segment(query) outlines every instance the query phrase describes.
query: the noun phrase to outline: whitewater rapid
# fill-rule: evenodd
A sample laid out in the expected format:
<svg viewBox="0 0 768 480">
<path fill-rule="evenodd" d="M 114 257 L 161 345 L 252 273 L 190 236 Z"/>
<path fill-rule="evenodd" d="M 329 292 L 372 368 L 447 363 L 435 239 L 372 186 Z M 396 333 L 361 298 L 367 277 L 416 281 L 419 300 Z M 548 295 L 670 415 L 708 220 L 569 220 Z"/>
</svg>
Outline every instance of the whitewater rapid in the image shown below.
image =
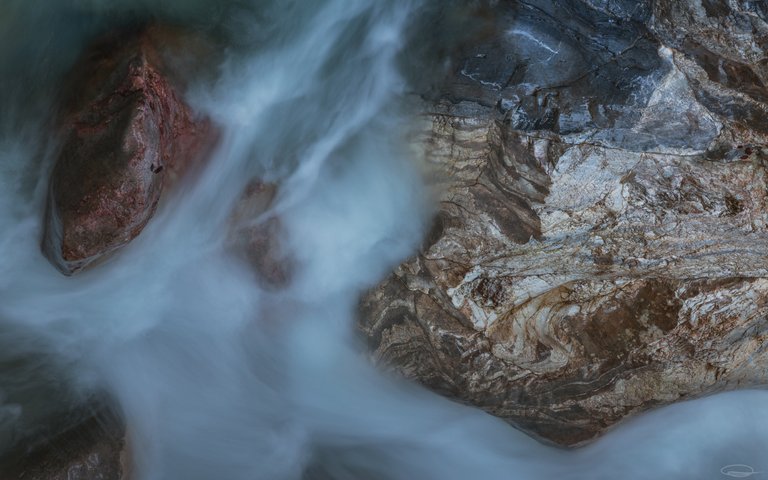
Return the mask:
<svg viewBox="0 0 768 480">
<path fill-rule="evenodd" d="M 731 393 L 667 408 L 630 421 L 588 448 L 569 453 L 541 445 L 498 420 L 381 373 L 369 365 L 352 326 L 359 295 L 417 249 L 430 219 L 432 197 L 406 138 L 413 119 L 405 107 L 408 89 L 399 59 L 411 49 L 409 31 L 429 28 L 423 0 L 206 1 L 138 2 L 100 0 L 59 2 L 13 0 L 0 7 L 0 247 L 0 452 L 30 431 L 42 417 L 103 391 L 118 404 L 126 422 L 137 480 L 368 479 L 727 479 L 728 465 L 746 465 L 757 478 L 768 473 L 768 393 L 760 392 Z M 206 169 L 167 197 L 143 234 L 106 263 L 70 279 L 59 274 L 40 253 L 42 207 L 57 140 L 49 135 L 58 81 L 89 38 L 121 18 L 151 15 L 215 32 L 228 40 L 213 74 L 192 83 L 188 100 L 222 126 L 222 141 Z M 271 213 L 279 216 L 286 232 L 282 241 L 297 266 L 288 288 L 267 292 L 225 247 L 226 224 L 233 206 L 252 177 L 281 185 Z"/>
</svg>

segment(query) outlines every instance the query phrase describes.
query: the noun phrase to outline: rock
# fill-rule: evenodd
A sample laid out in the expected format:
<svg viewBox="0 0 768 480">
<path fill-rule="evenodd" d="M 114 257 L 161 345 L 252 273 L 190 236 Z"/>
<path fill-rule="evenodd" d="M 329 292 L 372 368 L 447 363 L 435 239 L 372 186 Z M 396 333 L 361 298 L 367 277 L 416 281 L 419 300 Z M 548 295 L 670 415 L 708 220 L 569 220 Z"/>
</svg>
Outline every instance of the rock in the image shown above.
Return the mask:
<svg viewBox="0 0 768 480">
<path fill-rule="evenodd" d="M 359 323 L 375 361 L 444 394 L 488 411 L 545 442 L 566 446 L 582 445 L 628 417 L 651 408 L 720 391 L 768 385 L 768 354 L 762 346 L 768 337 L 768 196 L 767 74 L 766 10 L 755 2 L 657 2 L 573 0 L 529 1 L 491 3 L 496 14 L 475 18 L 486 23 L 486 35 L 463 49 L 445 82 L 426 96 L 423 128 L 415 135 L 439 191 L 440 209 L 423 249 L 363 298 Z"/>
<path fill-rule="evenodd" d="M 665 44 L 677 51 L 676 64 L 686 75 L 697 94 L 698 100 L 710 110 L 719 114 L 733 124 L 740 125 L 763 134 L 768 133 L 768 118 L 766 110 L 768 77 L 768 15 L 765 2 L 741 0 L 730 2 L 723 0 L 704 0 L 700 2 L 677 2 L 670 0 L 655 2 L 652 27 Z"/>
<path fill-rule="evenodd" d="M 69 84 L 69 97 L 63 104 L 61 118 L 63 144 L 50 179 L 43 243 L 44 254 L 63 273 L 69 276 L 124 245 L 140 233 L 154 213 L 164 189 L 202 158 L 210 150 L 216 134 L 210 122 L 195 115 L 170 80 L 159 47 L 172 34 L 156 27 L 113 35 L 90 48 L 74 69 Z"/>
<path fill-rule="evenodd" d="M 68 430 L 30 449 L 19 449 L 0 460 L 0 480 L 128 480 L 130 471 L 130 462 L 126 445 L 124 424 L 113 414 L 102 411 L 91 415 L 88 419 Z"/>
<path fill-rule="evenodd" d="M 287 254 L 283 241 L 285 233 L 279 217 L 267 214 L 277 193 L 277 185 L 253 179 L 247 186 L 233 212 L 231 219 L 231 226 L 228 236 L 228 244 L 237 254 L 242 256 L 254 270 L 262 286 L 269 289 L 284 288 L 290 281 L 294 267 L 294 260 Z"/>
</svg>

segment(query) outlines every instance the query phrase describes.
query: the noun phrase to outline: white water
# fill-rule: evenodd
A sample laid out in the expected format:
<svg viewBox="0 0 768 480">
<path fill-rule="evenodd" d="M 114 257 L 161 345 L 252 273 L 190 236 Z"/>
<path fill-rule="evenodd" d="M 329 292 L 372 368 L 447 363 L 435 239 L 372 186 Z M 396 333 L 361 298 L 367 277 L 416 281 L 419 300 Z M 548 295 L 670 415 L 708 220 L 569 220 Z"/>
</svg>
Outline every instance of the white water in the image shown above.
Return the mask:
<svg viewBox="0 0 768 480">
<path fill-rule="evenodd" d="M 35 404 L 53 378 L 69 385 L 72 401 L 103 388 L 118 401 L 128 424 L 137 480 L 213 480 L 322 478 L 347 479 L 597 479 L 726 478 L 720 468 L 740 463 L 768 473 L 768 393 L 742 392 L 674 406 L 632 421 L 589 448 L 570 453 L 542 446 L 498 420 L 377 372 L 367 363 L 354 336 L 353 319 L 358 295 L 417 248 L 429 216 L 428 196 L 402 138 L 410 120 L 398 105 L 405 87 L 394 60 L 407 45 L 403 30 L 421 14 L 419 1 L 345 0 L 210 3 L 201 1 L 144 3 L 117 1 L 28 2 L 19 0 L 0 7 L 0 70 L 2 110 L 0 114 L 0 368 L 0 447 L 33 423 Z M 127 15 L 134 6 L 140 14 L 151 7 L 161 14 L 205 29 L 217 24 L 242 43 L 224 51 L 217 81 L 195 84 L 190 99 L 225 128 L 221 147 L 205 172 L 166 201 L 148 228 L 109 262 L 74 278 L 63 278 L 40 254 L 41 214 L 54 141 L 46 143 L 54 85 L 87 36 L 114 15 Z M 261 290 L 247 269 L 225 253 L 222 234 L 232 205 L 252 175 L 282 183 L 275 209 L 286 226 L 286 242 L 299 267 L 291 286 L 277 293 Z M 9 370 L 8 361 L 21 358 L 23 366 Z"/>
</svg>

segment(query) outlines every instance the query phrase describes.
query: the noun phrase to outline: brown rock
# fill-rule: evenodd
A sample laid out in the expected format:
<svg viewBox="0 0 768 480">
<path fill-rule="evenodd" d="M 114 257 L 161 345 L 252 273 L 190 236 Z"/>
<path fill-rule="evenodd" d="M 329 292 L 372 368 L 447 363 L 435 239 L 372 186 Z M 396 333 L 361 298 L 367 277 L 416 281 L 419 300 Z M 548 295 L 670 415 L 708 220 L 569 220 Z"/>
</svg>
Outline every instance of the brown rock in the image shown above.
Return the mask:
<svg viewBox="0 0 768 480">
<path fill-rule="evenodd" d="M 31 449 L 18 449 L 0 460 L 0 480 L 128 480 L 130 472 L 130 464 L 125 437 L 125 429 L 121 421 L 112 414 L 101 412 L 61 434 Z"/>
<path fill-rule="evenodd" d="M 72 93 L 63 106 L 61 117 L 63 145 L 51 176 L 42 250 L 52 263 L 68 276 L 122 246 L 138 235 L 153 215 L 164 189 L 210 150 L 215 135 L 210 122 L 195 115 L 185 103 L 163 69 L 162 57 L 155 41 L 158 28 L 119 34 L 102 41 L 87 51 L 75 68 L 69 86 Z"/>
<path fill-rule="evenodd" d="M 283 244 L 285 233 L 279 217 L 273 215 L 263 217 L 271 205 L 277 193 L 277 185 L 254 180 L 248 184 L 232 214 L 230 231 L 228 237 L 230 247 L 248 262 L 256 273 L 262 285 L 268 288 L 280 288 L 286 286 L 290 281 L 294 265 Z"/>
<path fill-rule="evenodd" d="M 569 144 L 566 138 L 543 138 L 509 130 L 495 121 L 434 115 L 425 146 L 428 163 L 444 177 L 439 214 L 426 247 L 362 300 L 360 323 L 376 360 L 442 393 L 487 410 L 542 440 L 562 445 L 581 445 L 628 416 L 655 406 L 719 391 L 767 384 L 768 356 L 762 346 L 768 335 L 768 229 L 766 225 L 766 170 L 762 162 L 715 163 L 698 156 L 625 151 L 590 145 Z"/>
<path fill-rule="evenodd" d="M 715 392 L 767 385 L 768 291 L 768 157 L 766 67 L 766 12 L 752 2 L 611 2 L 611 8 L 580 0 L 557 2 L 527 0 L 514 12 L 516 2 L 498 3 L 497 38 L 467 48 L 468 58 L 457 59 L 444 96 L 424 106 L 424 128 L 416 133 L 426 164 L 435 176 L 440 203 L 439 214 L 423 249 L 362 299 L 360 325 L 375 361 L 448 396 L 479 407 L 546 442 L 572 447 L 589 441 L 631 415 L 658 406 Z M 570 78 L 563 78 L 572 68 L 579 71 Z"/>
</svg>

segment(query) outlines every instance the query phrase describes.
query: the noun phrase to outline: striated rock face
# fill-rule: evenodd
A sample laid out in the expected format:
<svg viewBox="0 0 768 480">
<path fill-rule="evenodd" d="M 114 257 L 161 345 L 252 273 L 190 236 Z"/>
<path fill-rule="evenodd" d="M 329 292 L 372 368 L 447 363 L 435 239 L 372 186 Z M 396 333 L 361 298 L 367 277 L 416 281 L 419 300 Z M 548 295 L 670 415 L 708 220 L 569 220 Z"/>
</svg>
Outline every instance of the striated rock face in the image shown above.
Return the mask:
<svg viewBox="0 0 768 480">
<path fill-rule="evenodd" d="M 163 190 L 208 151 L 215 136 L 210 123 L 196 116 L 185 103 L 163 68 L 164 62 L 159 46 L 167 43 L 174 34 L 151 28 L 128 34 L 122 33 L 101 42 L 90 49 L 75 67 L 68 89 L 71 93 L 62 108 L 61 119 L 63 144 L 50 180 L 43 244 L 43 251 L 52 263 L 65 274 L 71 274 L 124 245 L 140 233 L 155 211 Z"/>
<path fill-rule="evenodd" d="M 445 395 L 480 407 L 544 441 L 566 446 L 584 444 L 628 416 L 658 406 L 711 393 L 768 384 L 768 319 L 768 173 L 768 12 L 760 2 L 712 0 L 670 1 L 533 0 L 485 5 L 494 13 L 475 16 L 486 34 L 464 48 L 445 83 L 436 87 L 425 102 L 423 129 L 416 135 L 440 196 L 440 209 L 423 250 L 362 299 L 360 325 L 376 361 Z"/>
</svg>

